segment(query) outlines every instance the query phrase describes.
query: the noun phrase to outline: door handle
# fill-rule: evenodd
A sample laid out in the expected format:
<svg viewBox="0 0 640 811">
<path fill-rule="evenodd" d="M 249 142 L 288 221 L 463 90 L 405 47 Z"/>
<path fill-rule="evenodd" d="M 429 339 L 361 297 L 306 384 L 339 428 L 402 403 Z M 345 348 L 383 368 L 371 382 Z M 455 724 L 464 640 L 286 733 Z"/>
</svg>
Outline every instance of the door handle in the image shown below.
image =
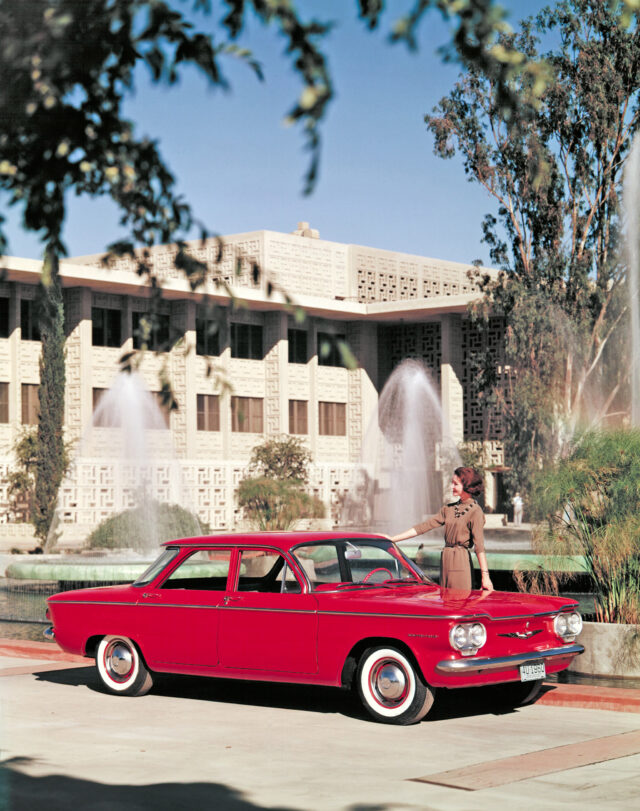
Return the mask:
<svg viewBox="0 0 640 811">
<path fill-rule="evenodd" d="M 241 598 L 230 596 L 225 596 L 223 600 L 223 605 L 227 605 L 232 602 L 236 602 Z"/>
<path fill-rule="evenodd" d="M 144 592 L 142 594 L 143 599 L 144 598 L 156 598 L 156 599 L 161 597 L 161 594 L 158 593 Z"/>
</svg>

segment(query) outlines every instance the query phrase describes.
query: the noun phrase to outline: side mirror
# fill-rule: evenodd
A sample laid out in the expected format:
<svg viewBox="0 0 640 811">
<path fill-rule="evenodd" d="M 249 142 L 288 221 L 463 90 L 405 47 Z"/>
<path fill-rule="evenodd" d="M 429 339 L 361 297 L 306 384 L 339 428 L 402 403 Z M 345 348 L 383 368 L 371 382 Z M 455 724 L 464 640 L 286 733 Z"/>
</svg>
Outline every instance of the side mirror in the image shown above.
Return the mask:
<svg viewBox="0 0 640 811">
<path fill-rule="evenodd" d="M 362 551 L 357 547 L 349 542 L 346 542 L 345 549 L 345 558 L 348 560 L 357 560 L 362 558 Z"/>
</svg>

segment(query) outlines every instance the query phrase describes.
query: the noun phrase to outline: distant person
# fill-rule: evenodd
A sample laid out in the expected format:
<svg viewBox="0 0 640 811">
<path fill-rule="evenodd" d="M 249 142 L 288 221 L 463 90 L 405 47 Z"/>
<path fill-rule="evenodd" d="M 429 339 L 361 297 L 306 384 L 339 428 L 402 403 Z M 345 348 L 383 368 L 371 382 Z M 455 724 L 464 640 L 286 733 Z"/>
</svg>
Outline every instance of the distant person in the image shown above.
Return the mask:
<svg viewBox="0 0 640 811">
<path fill-rule="evenodd" d="M 523 500 L 519 492 L 517 492 L 512 500 L 514 515 L 514 525 L 519 526 L 522 524 L 523 510 Z"/>
<path fill-rule="evenodd" d="M 395 542 L 405 540 L 427 532 L 439 526 L 444 526 L 445 546 L 441 554 L 440 583 L 442 587 L 466 590 L 472 590 L 472 564 L 470 550 L 474 547 L 480 568 L 483 589 L 489 591 L 493 590 L 484 549 L 484 513 L 475 498 L 481 495 L 484 489 L 481 476 L 471 467 L 460 467 L 455 470 L 452 480 L 452 491 L 455 501 L 443 506 L 440 511 L 423 522 L 391 538 Z"/>
</svg>

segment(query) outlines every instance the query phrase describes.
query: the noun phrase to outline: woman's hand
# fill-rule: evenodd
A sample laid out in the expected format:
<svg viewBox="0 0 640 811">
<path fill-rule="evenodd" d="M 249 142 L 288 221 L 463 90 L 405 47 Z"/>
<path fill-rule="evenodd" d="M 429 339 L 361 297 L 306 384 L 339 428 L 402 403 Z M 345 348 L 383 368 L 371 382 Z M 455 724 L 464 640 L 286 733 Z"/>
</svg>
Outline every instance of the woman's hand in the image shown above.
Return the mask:
<svg viewBox="0 0 640 811">
<path fill-rule="evenodd" d="M 482 589 L 490 592 L 494 590 L 494 587 L 491 580 L 488 572 L 482 572 Z"/>
</svg>

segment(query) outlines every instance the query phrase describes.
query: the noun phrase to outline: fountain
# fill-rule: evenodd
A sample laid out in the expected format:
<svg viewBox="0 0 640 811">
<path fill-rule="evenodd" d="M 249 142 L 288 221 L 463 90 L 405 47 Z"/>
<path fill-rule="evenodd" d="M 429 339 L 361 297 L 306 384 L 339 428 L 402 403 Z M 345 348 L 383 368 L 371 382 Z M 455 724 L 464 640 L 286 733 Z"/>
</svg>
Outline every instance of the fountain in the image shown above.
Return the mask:
<svg viewBox="0 0 640 811">
<path fill-rule="evenodd" d="M 180 465 L 175 456 L 171 434 L 162 411 L 155 398 L 147 389 L 140 375 L 135 373 L 119 373 L 110 388 L 101 397 L 92 416 L 91 423 L 80 441 L 73 461 L 60 487 L 56 514 L 45 548 L 46 553 L 57 547 L 71 548 L 83 543 L 88 536 L 91 544 L 109 548 L 130 547 L 147 554 L 155 552 L 159 542 L 181 534 L 199 534 L 200 527 L 195 515 L 178 525 L 165 505 L 190 506 L 190 494 L 184 483 Z M 95 530 L 101 523 L 126 511 L 126 520 L 103 524 L 99 539 Z M 121 531 L 124 522 L 130 534 L 124 543 L 122 538 L 109 537 L 109 533 Z"/>
<path fill-rule="evenodd" d="M 419 360 L 407 359 L 396 367 L 381 392 L 376 412 L 367 429 L 353 483 L 346 495 L 341 516 L 341 524 L 370 528 L 389 534 L 396 534 L 439 510 L 445 498 L 452 472 L 460 463 L 460 457 L 443 418 L 439 396 L 427 368 Z"/>
<path fill-rule="evenodd" d="M 81 584 L 89 582 L 129 582 L 140 574 L 156 554 L 160 543 L 175 538 L 201 534 L 200 524 L 193 510 L 189 510 L 191 500 L 162 410 L 137 373 L 120 373 L 100 399 L 92 416 L 91 423 L 80 440 L 74 458 L 60 487 L 55 515 L 43 555 L 25 562 L 12 563 L 7 570 L 7 577 Z M 78 552 L 76 556 L 49 554 L 55 551 Z"/>
<path fill-rule="evenodd" d="M 635 137 L 629 157 L 625 173 L 625 181 L 624 196 L 627 224 L 629 296 L 631 335 L 631 370 L 630 374 L 631 392 L 631 426 L 640 427 L 640 132 Z"/>
</svg>

